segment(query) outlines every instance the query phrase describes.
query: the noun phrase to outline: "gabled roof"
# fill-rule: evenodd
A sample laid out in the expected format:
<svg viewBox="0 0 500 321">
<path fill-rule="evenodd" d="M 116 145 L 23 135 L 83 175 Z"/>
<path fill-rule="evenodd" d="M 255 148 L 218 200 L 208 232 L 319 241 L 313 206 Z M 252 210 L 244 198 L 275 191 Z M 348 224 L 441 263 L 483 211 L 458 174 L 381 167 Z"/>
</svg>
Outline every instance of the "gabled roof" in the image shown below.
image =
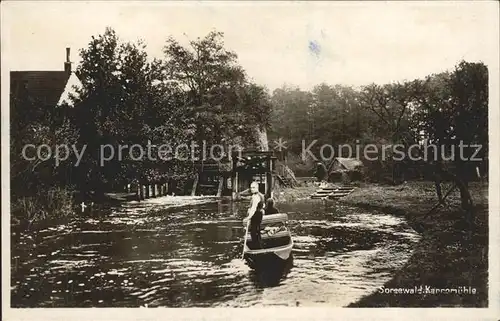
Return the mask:
<svg viewBox="0 0 500 321">
<path fill-rule="evenodd" d="M 30 99 L 42 104 L 46 107 L 49 106 L 55 107 L 58 103 L 67 85 L 70 74 L 64 71 L 14 71 L 10 72 L 11 79 L 10 81 L 12 98 L 17 98 L 23 95 L 28 95 Z"/>
<path fill-rule="evenodd" d="M 333 169 L 334 164 L 336 160 L 348 170 L 353 170 L 357 168 L 358 167 L 363 167 L 364 165 L 362 161 L 356 158 L 350 158 L 336 157 L 338 158 L 334 158 L 334 159 L 330 165 L 329 172 Z"/>
<path fill-rule="evenodd" d="M 69 105 L 73 104 L 70 97 L 73 95 L 73 96 L 77 96 L 77 88 L 82 88 L 82 84 L 78 77 L 77 77 L 75 73 L 71 73 L 65 87 L 63 92 L 59 99 L 58 104 L 59 105 L 66 103 Z"/>
</svg>

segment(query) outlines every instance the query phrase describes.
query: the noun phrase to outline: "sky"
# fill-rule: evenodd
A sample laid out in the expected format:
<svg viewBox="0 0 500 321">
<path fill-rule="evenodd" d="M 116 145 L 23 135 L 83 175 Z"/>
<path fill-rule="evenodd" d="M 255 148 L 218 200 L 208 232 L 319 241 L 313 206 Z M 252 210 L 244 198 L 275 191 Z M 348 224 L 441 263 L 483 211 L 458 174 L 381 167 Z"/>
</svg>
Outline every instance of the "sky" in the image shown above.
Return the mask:
<svg viewBox="0 0 500 321">
<path fill-rule="evenodd" d="M 86 47 L 92 37 L 103 33 L 107 26 L 112 27 L 123 41 L 145 40 L 150 57 L 162 58 L 162 48 L 169 35 L 183 42 L 205 36 L 211 30 L 223 31 L 226 48 L 236 52 L 240 63 L 252 80 L 273 90 L 286 84 L 307 89 L 321 83 L 361 86 L 370 83 L 385 83 L 420 78 L 432 73 L 450 70 L 461 60 L 482 61 L 488 65 L 498 63 L 498 5 L 495 1 L 465 2 L 402 2 L 318 2 L 314 3 L 270 2 L 151 2 L 143 3 L 128 1 L 53 2 L 3 1 L 2 6 L 2 59 L 9 70 L 63 70 L 66 47 L 71 47 L 71 60 L 78 64 L 78 49 Z"/>
</svg>

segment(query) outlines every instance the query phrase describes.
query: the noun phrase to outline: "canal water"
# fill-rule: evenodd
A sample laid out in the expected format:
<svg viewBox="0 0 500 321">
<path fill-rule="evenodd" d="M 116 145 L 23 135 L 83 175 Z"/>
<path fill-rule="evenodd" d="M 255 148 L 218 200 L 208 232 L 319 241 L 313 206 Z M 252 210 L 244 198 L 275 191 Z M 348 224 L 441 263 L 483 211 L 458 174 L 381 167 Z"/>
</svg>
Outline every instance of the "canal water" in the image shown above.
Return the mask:
<svg viewBox="0 0 500 321">
<path fill-rule="evenodd" d="M 137 204 L 130 204 L 113 210 L 111 214 L 94 213 L 68 223 L 22 233 L 12 231 L 11 307 L 240 307 L 263 306 L 316 306 L 343 307 L 376 290 L 404 265 L 419 237 L 403 219 L 390 215 L 362 210 L 358 208 L 312 200 L 303 200 L 292 205 L 282 204 L 280 210 L 288 213 L 294 242 L 293 260 L 278 279 L 271 282 L 247 267 L 241 258 L 243 227 L 241 220 L 246 214 L 246 203 L 221 202 L 182 207 L 166 208 L 157 205 L 154 210 Z"/>
</svg>

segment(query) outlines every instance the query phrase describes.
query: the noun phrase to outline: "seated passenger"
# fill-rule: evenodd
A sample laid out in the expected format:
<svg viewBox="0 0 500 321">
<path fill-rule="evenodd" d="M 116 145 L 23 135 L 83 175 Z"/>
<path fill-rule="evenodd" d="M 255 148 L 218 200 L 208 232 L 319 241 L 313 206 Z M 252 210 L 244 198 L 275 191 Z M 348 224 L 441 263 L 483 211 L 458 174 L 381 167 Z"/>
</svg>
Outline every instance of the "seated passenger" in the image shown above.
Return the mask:
<svg viewBox="0 0 500 321">
<path fill-rule="evenodd" d="M 265 209 L 265 215 L 276 214 L 280 213 L 279 212 L 279 211 L 274 205 L 274 200 L 271 198 L 270 197 L 267 201 Z"/>
</svg>

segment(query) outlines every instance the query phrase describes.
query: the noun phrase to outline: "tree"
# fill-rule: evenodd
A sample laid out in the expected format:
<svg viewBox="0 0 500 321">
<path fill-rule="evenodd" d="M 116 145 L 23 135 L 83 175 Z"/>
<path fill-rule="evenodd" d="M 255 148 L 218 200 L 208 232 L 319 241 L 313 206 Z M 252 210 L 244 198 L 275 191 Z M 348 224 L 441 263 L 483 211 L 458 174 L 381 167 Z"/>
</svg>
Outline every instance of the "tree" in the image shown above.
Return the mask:
<svg viewBox="0 0 500 321">
<path fill-rule="evenodd" d="M 148 143 L 157 144 L 171 144 L 184 138 L 187 134 L 187 126 L 183 119 L 179 89 L 167 81 L 162 72 L 162 63 L 157 60 L 150 60 L 145 51 L 145 43 L 121 43 L 115 32 L 108 27 L 104 34 L 97 37 L 93 37 L 87 48 L 81 50 L 82 62 L 76 71 L 83 85 L 76 100 L 76 107 L 74 113 L 74 123 L 81 133 L 80 146 L 87 145 L 87 152 L 81 166 L 79 180 L 83 188 L 87 186 L 98 191 L 103 187 L 133 181 L 145 181 L 150 182 L 165 179 L 166 173 L 159 168 L 177 168 L 172 164 L 168 167 L 153 151 L 151 160 L 145 155 L 139 159 L 138 149 L 133 153 L 130 147 L 136 143 L 145 151 Z M 100 155 L 99 150 L 106 145 L 112 146 L 115 152 L 114 158 L 101 166 L 100 161 L 104 155 Z M 127 146 L 120 156 L 118 145 Z"/>
<path fill-rule="evenodd" d="M 72 128 L 65 112 L 70 108 L 66 104 L 45 109 L 43 102 L 38 101 L 27 92 L 22 92 L 16 95 L 11 91 L 10 108 L 10 148 L 11 190 L 13 199 L 24 196 L 33 194 L 57 185 L 68 186 L 71 182 L 67 174 L 72 166 L 71 158 L 56 162 L 53 155 L 47 155 L 48 151 L 40 149 L 42 158 L 36 157 L 34 148 L 24 150 L 29 158 L 35 157 L 32 161 L 23 157 L 23 149 L 30 144 L 38 147 L 44 144 L 54 148 L 59 145 L 69 146 L 76 142 L 78 135 L 78 131 Z M 61 149 L 61 153 L 66 152 Z"/>
<path fill-rule="evenodd" d="M 237 64 L 237 55 L 233 52 L 224 48 L 223 33 L 212 31 L 205 37 L 189 41 L 188 46 L 183 46 L 175 39 L 169 38 L 164 48 L 164 69 L 168 78 L 182 93 L 186 120 L 193 133 L 194 139 L 201 145 L 202 141 L 209 143 L 218 143 L 230 141 L 234 136 L 247 137 L 252 137 L 251 133 L 256 125 L 265 128 L 268 122 L 270 111 L 269 98 L 264 88 L 249 82 L 246 77 L 244 70 Z"/>
<path fill-rule="evenodd" d="M 361 98 L 363 106 L 375 114 L 379 121 L 379 126 L 376 126 L 376 132 L 388 142 L 392 145 L 402 144 L 408 146 L 414 142 L 412 138 L 410 125 L 411 123 L 410 116 L 412 112 L 412 106 L 418 94 L 419 85 L 419 81 L 404 81 L 406 82 L 381 85 L 371 84 L 363 88 L 361 94 Z M 390 163 L 393 184 L 400 183 L 404 180 L 403 168 L 406 167 L 403 163 L 390 159 L 381 161 Z"/>
<path fill-rule="evenodd" d="M 312 122 L 313 110 L 311 109 L 313 105 L 313 95 L 307 91 L 303 91 L 297 88 L 284 87 L 274 90 L 272 98 L 273 110 L 271 126 L 272 132 L 272 136 L 277 137 L 284 137 L 288 142 L 288 151 L 300 154 L 302 147 L 302 140 L 310 141 L 314 136 L 313 134 L 314 130 L 311 126 Z"/>
<path fill-rule="evenodd" d="M 426 133 L 430 141 L 437 146 L 438 152 L 434 155 L 437 175 L 451 179 L 460 191 L 462 209 L 471 215 L 473 204 L 468 188 L 468 182 L 470 178 L 470 168 L 478 165 L 469 159 L 474 154 L 474 149 L 465 149 L 460 156 L 460 145 L 481 145 L 481 153 L 475 156 L 485 159 L 487 155 L 488 138 L 487 133 L 488 129 L 488 74 L 487 67 L 482 63 L 469 63 L 462 61 L 455 68 L 453 72 L 429 76 L 421 84 L 421 94 L 418 99 L 418 121 L 420 130 Z M 443 151 L 447 151 L 452 154 L 451 160 L 452 168 L 443 166 Z M 441 204 L 445 198 L 440 195 L 440 178 L 436 179 L 436 188 Z"/>
</svg>

